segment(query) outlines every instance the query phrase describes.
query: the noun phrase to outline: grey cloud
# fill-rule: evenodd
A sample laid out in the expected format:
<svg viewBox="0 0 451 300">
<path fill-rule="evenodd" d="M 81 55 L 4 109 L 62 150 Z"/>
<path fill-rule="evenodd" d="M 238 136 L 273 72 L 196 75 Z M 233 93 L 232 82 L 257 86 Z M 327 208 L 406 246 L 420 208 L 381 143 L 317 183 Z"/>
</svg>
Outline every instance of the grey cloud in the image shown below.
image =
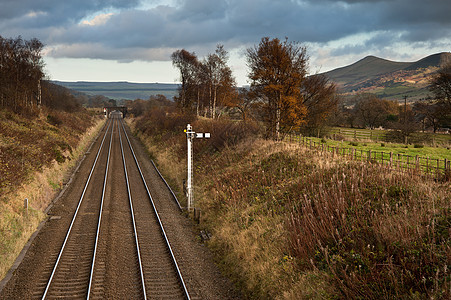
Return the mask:
<svg viewBox="0 0 451 300">
<path fill-rule="evenodd" d="M 87 14 L 104 9 L 113 8 L 121 9 L 135 7 L 140 3 L 140 0 L 77 0 L 73 1 L 61 0 L 2 0 L 0 15 L 0 21 L 3 20 L 14 19 L 33 12 L 44 12 L 48 18 L 52 18 L 55 23 L 60 22 L 64 20 L 68 21 L 73 20 L 79 20 L 86 16 Z"/>
<path fill-rule="evenodd" d="M 41 39 L 48 45 L 62 45 L 66 47 L 54 47 L 51 55 L 73 57 L 90 51 L 81 51 L 82 46 L 95 45 L 95 51 L 90 52 L 99 58 L 123 60 L 144 59 L 161 59 L 163 53 L 159 50 L 150 51 L 144 49 L 157 49 L 190 48 L 198 52 L 217 43 L 233 46 L 258 43 L 261 37 L 266 36 L 284 38 L 309 43 L 325 43 L 360 33 L 370 32 L 376 34 L 362 45 L 349 45 L 336 49 L 337 53 L 362 51 L 362 48 L 381 48 L 399 41 L 430 43 L 436 43 L 440 38 L 451 36 L 450 1 L 440 0 L 378 0 L 344 0 L 340 1 L 324 0 L 287 0 L 283 1 L 265 0 L 221 0 L 217 1 L 205 0 L 179 0 L 175 6 L 162 5 L 146 10 L 137 10 L 140 0 L 106 0 L 102 1 L 84 0 L 65 1 L 57 0 L 21 0 L 7 2 L 4 9 L 0 10 L 0 32 L 12 36 L 20 34 L 26 37 L 31 34 Z M 105 12 L 113 8 L 117 11 L 105 23 L 93 26 L 81 25 L 79 21 L 93 14 Z M 34 17 L 30 12 L 37 13 Z"/>
</svg>

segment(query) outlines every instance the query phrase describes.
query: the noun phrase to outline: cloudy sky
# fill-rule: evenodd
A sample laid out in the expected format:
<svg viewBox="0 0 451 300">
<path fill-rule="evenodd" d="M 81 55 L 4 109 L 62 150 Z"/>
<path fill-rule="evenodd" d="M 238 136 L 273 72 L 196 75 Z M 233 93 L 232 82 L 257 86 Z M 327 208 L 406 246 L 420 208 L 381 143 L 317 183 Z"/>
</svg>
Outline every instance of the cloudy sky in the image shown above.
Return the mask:
<svg viewBox="0 0 451 300">
<path fill-rule="evenodd" d="M 239 84 L 247 84 L 245 49 L 257 44 L 265 36 L 297 41 L 307 46 L 311 73 L 322 72 L 350 64 L 368 55 L 374 55 L 395 61 L 414 61 L 428 55 L 440 52 L 451 51 L 451 1 L 446 0 L 209 0 L 0 0 L 0 35 L 5 38 L 21 36 L 26 39 L 37 37 L 47 46 L 43 52 L 49 76 L 52 80 L 86 81 L 177 82 L 178 74 L 171 64 L 170 56 L 173 51 L 184 48 L 202 57 L 214 51 L 217 44 L 222 43 L 230 54 L 230 65 Z"/>
</svg>

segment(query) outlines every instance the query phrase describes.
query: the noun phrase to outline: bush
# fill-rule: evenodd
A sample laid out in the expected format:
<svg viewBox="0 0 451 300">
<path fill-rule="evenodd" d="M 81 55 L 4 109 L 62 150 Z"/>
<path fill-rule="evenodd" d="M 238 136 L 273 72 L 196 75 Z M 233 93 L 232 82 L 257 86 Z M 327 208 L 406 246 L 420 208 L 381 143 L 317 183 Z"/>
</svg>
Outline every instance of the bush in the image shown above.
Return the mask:
<svg viewBox="0 0 451 300">
<path fill-rule="evenodd" d="M 146 112 L 142 117 L 138 118 L 136 124 L 137 128 L 145 134 L 161 140 L 165 140 L 174 135 L 183 134 L 184 129 L 186 129 L 187 124 L 192 124 L 196 120 L 196 116 L 194 114 L 178 112 L 174 107 L 154 107 Z"/>
<path fill-rule="evenodd" d="M 414 144 L 414 148 L 424 148 L 424 145 L 422 144 Z"/>
<path fill-rule="evenodd" d="M 236 145 L 242 141 L 248 139 L 253 139 L 261 133 L 261 129 L 255 122 L 238 122 L 225 119 L 223 120 L 199 120 L 192 125 L 194 129 L 199 132 L 210 132 L 211 136 L 207 143 L 211 150 L 215 151 L 219 151 L 228 146 L 232 146 Z M 206 145 L 199 145 L 205 149 Z"/>
<path fill-rule="evenodd" d="M 52 125 L 57 126 L 61 125 L 62 123 L 62 122 L 57 116 L 53 115 L 47 115 L 47 122 Z"/>
</svg>

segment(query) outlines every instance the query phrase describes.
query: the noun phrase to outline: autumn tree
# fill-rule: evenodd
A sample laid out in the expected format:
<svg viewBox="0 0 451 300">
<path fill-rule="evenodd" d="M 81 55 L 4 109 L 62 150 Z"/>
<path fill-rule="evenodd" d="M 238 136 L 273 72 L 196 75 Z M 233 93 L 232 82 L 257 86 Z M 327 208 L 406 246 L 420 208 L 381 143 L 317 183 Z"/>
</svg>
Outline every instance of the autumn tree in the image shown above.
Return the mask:
<svg viewBox="0 0 451 300">
<path fill-rule="evenodd" d="M 432 78 L 430 82 L 431 84 L 430 89 L 433 93 L 437 101 L 445 103 L 451 111 L 451 62 L 446 63 Z"/>
<path fill-rule="evenodd" d="M 222 106 L 227 103 L 231 96 L 233 96 L 236 83 L 231 70 L 227 64 L 228 58 L 228 54 L 222 45 L 218 45 L 214 53 L 207 56 L 203 62 L 206 77 L 205 77 L 208 90 L 208 94 L 210 117 L 214 119 L 216 116 L 216 108 L 218 104 Z"/>
<path fill-rule="evenodd" d="M 199 60 L 195 54 L 182 49 L 174 52 L 172 56 L 173 65 L 177 67 L 180 71 L 182 85 L 179 92 L 179 96 L 175 98 L 180 104 L 181 107 L 191 110 L 195 110 L 198 116 L 202 110 L 208 112 L 208 116 L 215 118 L 217 114 L 217 108 L 226 106 L 235 95 L 235 87 L 236 83 L 231 70 L 227 64 L 228 58 L 228 54 L 222 45 L 218 45 L 215 53 L 207 55 L 203 60 Z"/>
<path fill-rule="evenodd" d="M 69 89 L 52 83 L 48 81 L 42 80 L 42 105 L 55 110 L 60 110 L 70 112 L 78 111 L 82 109 L 82 96 L 77 96 L 73 95 Z"/>
<path fill-rule="evenodd" d="M 418 121 L 417 116 L 410 105 L 398 105 L 398 119 L 394 122 L 390 122 L 389 126 L 393 130 L 386 134 L 386 139 L 391 142 L 403 142 L 406 144 L 408 143 L 410 138 L 414 132 L 420 130 L 420 125 Z"/>
<path fill-rule="evenodd" d="M 302 104 L 307 108 L 306 125 L 307 129 L 312 130 L 316 130 L 319 132 L 321 126 L 325 125 L 328 118 L 337 110 L 338 100 L 336 93 L 337 85 L 330 81 L 328 77 L 322 74 L 318 74 L 316 75 L 309 76 L 302 82 L 301 89 L 301 98 Z"/>
<path fill-rule="evenodd" d="M 180 73 L 181 86 L 179 92 L 179 96 L 177 100 L 182 108 L 189 108 L 193 102 L 192 95 L 191 95 L 197 84 L 196 79 L 199 66 L 199 62 L 195 53 L 191 53 L 184 49 L 182 49 L 174 52 L 171 56 L 172 61 L 173 65 L 179 69 Z"/>
<path fill-rule="evenodd" d="M 446 127 L 451 127 L 451 62 L 448 62 L 433 76 L 430 82 L 430 91 L 432 91 L 434 95 L 434 102 L 430 104 L 423 108 L 428 108 L 427 112 L 429 123 L 430 121 L 434 125 L 434 133 L 439 126 Z"/>
<path fill-rule="evenodd" d="M 276 38 L 272 39 L 264 36 L 259 45 L 247 49 L 247 60 L 250 71 L 249 77 L 251 80 L 251 90 L 254 94 L 262 103 L 266 118 L 268 135 L 275 139 L 280 139 L 280 132 L 289 130 L 299 126 L 305 122 L 305 118 L 307 114 L 307 110 L 301 98 L 301 87 L 307 72 L 307 63 L 306 48 L 294 42 L 289 42 L 286 38 L 284 42 Z"/>
<path fill-rule="evenodd" d="M 447 127 L 449 124 L 449 117 L 450 113 L 446 103 L 438 101 L 424 100 L 416 102 L 413 106 L 413 109 L 418 118 L 422 123 L 423 131 L 427 128 L 432 128 L 434 134 L 441 127 Z"/>
<path fill-rule="evenodd" d="M 391 101 L 378 98 L 376 95 L 369 93 L 361 93 L 356 95 L 354 99 L 356 103 L 354 109 L 356 116 L 360 122 L 363 127 L 368 127 L 372 129 L 377 127 L 387 125 L 389 114 L 397 114 L 398 104 Z"/>
<path fill-rule="evenodd" d="M 38 39 L 24 40 L 20 37 L 13 39 L 6 39 L 0 36 L 0 106 L 9 108 L 17 112 L 31 112 L 41 105 L 42 94 L 41 85 L 41 81 L 44 77 L 43 67 L 44 65 L 41 55 L 43 45 Z"/>
<path fill-rule="evenodd" d="M 241 87 L 242 88 L 238 88 L 238 90 L 236 94 L 227 105 L 228 105 L 228 107 L 237 109 L 241 115 L 242 120 L 245 122 L 249 119 L 256 105 L 257 107 L 258 105 L 254 95 L 253 94 L 249 89 Z"/>
</svg>

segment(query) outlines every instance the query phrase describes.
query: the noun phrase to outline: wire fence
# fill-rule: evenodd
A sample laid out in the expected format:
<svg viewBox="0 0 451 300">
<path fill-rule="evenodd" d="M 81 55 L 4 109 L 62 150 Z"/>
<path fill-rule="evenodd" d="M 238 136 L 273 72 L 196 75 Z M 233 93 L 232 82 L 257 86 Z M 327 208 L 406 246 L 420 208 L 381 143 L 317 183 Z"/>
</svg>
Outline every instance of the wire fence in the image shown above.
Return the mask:
<svg viewBox="0 0 451 300">
<path fill-rule="evenodd" d="M 428 177 L 443 180 L 451 180 L 451 160 L 447 159 L 439 159 L 419 156 L 415 156 L 389 152 L 359 149 L 348 147 L 333 146 L 310 139 L 300 135 L 290 134 L 286 138 L 292 143 L 299 143 L 305 147 L 319 151 L 332 153 L 332 155 L 342 156 L 348 159 L 352 160 L 376 163 L 398 171 L 407 172 L 420 175 L 424 175 Z"/>
</svg>

